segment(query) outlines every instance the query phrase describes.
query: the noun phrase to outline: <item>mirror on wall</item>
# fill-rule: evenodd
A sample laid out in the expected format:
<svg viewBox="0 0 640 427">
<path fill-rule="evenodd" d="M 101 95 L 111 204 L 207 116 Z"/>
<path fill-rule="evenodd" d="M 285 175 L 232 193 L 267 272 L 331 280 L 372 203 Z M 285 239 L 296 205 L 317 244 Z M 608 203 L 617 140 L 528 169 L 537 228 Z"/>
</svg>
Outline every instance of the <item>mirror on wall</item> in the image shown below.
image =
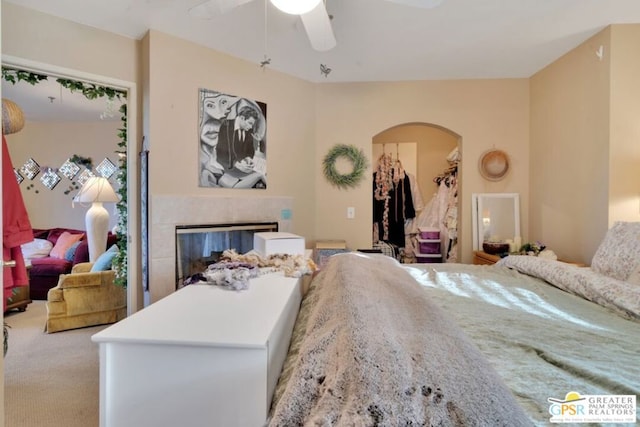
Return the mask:
<svg viewBox="0 0 640 427">
<path fill-rule="evenodd" d="M 520 226 L 519 193 L 474 193 L 472 196 L 473 250 L 482 250 L 482 244 L 486 241 L 498 241 L 505 242 L 509 240 L 514 241 L 521 240 Z"/>
</svg>

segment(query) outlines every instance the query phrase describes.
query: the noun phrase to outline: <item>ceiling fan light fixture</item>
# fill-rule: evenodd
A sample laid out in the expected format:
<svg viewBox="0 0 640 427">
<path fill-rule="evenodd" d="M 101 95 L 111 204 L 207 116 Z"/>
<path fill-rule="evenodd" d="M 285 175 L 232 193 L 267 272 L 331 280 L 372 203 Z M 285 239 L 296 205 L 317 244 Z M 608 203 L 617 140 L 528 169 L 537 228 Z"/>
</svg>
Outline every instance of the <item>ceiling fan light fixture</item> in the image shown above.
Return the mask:
<svg viewBox="0 0 640 427">
<path fill-rule="evenodd" d="M 307 13 L 315 8 L 322 0 L 270 0 L 273 5 L 280 10 L 285 13 L 295 15 L 301 15 Z"/>
</svg>

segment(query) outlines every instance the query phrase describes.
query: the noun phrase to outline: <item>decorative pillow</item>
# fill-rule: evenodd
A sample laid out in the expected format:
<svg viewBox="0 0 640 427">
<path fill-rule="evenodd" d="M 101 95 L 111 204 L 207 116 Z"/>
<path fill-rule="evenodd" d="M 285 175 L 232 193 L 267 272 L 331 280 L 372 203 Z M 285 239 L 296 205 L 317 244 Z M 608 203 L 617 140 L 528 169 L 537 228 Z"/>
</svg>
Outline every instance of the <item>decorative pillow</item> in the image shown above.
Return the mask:
<svg viewBox="0 0 640 427">
<path fill-rule="evenodd" d="M 85 232 L 82 230 L 73 229 L 69 228 L 63 228 L 57 227 L 59 228 L 53 228 L 48 230 L 47 237 L 45 237 L 55 245 L 59 237 L 65 232 L 67 232 L 71 234 L 79 234 L 84 235 Z"/>
<path fill-rule="evenodd" d="M 49 256 L 61 259 L 65 259 L 65 255 L 68 249 L 75 243 L 81 240 L 84 236 L 84 234 L 72 234 L 65 231 L 58 238 L 56 242 L 51 251 Z"/>
<path fill-rule="evenodd" d="M 111 269 L 113 259 L 118 252 L 118 247 L 114 243 L 107 251 L 100 255 L 93 265 L 90 272 L 106 271 Z"/>
<path fill-rule="evenodd" d="M 627 281 L 632 274 L 633 271 L 639 268 L 640 258 L 640 222 L 624 222 L 618 221 L 607 232 L 604 239 L 597 250 L 592 260 L 591 269 L 599 273 L 623 281 Z"/>
<path fill-rule="evenodd" d="M 66 251 L 65 255 L 65 259 L 68 261 L 73 262 L 75 255 L 77 249 L 82 242 L 81 241 L 77 241 Z"/>
<path fill-rule="evenodd" d="M 30 259 L 47 257 L 51 251 L 54 245 L 49 240 L 36 238 L 31 242 L 26 243 L 21 245 L 21 249 L 24 259 Z"/>
<path fill-rule="evenodd" d="M 80 263 L 89 262 L 90 258 L 89 256 L 88 239 L 83 239 L 80 243 L 80 244 L 76 249 L 73 260 L 72 261 L 73 265 Z"/>
</svg>

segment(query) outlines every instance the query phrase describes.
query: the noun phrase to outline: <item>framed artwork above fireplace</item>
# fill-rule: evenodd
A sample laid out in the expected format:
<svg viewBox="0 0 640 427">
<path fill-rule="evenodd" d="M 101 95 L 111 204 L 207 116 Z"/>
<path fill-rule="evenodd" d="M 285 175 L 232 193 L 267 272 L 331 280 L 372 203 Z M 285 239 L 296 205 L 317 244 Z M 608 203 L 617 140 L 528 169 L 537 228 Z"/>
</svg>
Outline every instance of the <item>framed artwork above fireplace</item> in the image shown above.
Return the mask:
<svg viewBox="0 0 640 427">
<path fill-rule="evenodd" d="M 198 138 L 199 150 L 199 186 L 219 188 L 250 188 L 267 189 L 267 157 L 266 153 L 267 131 L 267 107 L 265 103 L 233 95 L 206 89 L 199 89 L 199 134 Z"/>
</svg>

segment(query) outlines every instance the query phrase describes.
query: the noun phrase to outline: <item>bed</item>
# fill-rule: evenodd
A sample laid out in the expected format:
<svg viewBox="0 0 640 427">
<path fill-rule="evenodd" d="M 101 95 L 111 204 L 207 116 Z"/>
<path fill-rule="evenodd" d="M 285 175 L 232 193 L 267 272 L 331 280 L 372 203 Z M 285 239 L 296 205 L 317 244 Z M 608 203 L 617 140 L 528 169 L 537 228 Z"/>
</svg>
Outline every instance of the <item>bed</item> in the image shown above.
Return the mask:
<svg viewBox="0 0 640 427">
<path fill-rule="evenodd" d="M 615 416 L 636 422 L 635 400 L 640 393 L 640 223 L 617 222 L 608 232 L 588 268 L 530 256 L 509 256 L 492 266 L 453 264 L 401 264 L 385 255 L 352 253 L 334 255 L 314 279 L 301 304 L 289 350 L 273 399 L 267 426 L 410 426 L 425 425 L 458 426 L 504 426 L 549 425 L 551 416 L 566 422 L 584 422 L 567 410 L 586 403 L 585 396 L 622 396 L 628 399 L 599 409 L 587 406 L 589 421 Z"/>
</svg>

